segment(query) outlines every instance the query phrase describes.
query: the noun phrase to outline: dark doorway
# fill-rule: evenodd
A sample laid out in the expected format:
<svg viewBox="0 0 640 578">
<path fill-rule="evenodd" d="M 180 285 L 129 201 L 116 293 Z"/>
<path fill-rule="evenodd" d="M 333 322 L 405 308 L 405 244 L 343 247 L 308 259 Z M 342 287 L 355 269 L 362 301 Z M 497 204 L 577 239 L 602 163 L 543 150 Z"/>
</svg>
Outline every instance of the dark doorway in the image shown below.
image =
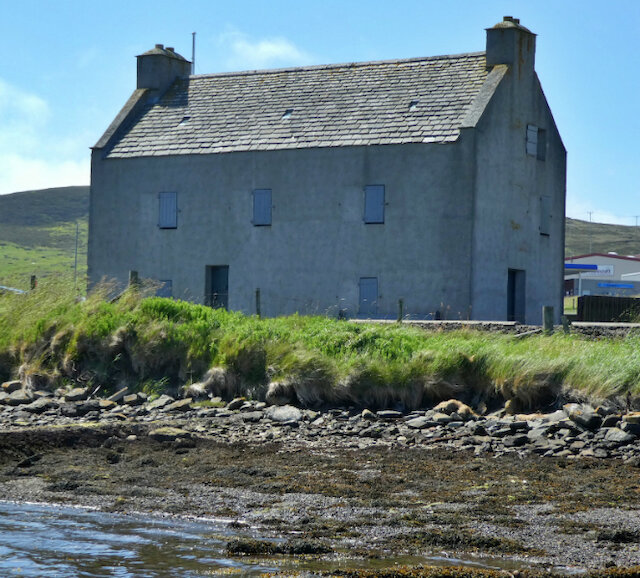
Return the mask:
<svg viewBox="0 0 640 578">
<path fill-rule="evenodd" d="M 524 270 L 508 269 L 508 276 L 507 299 L 507 321 L 515 321 L 519 323 L 525 323 L 525 288 L 526 274 Z"/>
<path fill-rule="evenodd" d="M 362 277 L 359 281 L 359 314 L 363 316 L 375 316 L 377 313 L 378 289 L 378 279 L 374 277 Z"/>
<path fill-rule="evenodd" d="M 205 293 L 205 304 L 214 308 L 221 308 L 228 309 L 228 296 L 229 298 L 228 280 L 229 268 L 226 264 L 221 266 L 206 266 Z"/>
</svg>

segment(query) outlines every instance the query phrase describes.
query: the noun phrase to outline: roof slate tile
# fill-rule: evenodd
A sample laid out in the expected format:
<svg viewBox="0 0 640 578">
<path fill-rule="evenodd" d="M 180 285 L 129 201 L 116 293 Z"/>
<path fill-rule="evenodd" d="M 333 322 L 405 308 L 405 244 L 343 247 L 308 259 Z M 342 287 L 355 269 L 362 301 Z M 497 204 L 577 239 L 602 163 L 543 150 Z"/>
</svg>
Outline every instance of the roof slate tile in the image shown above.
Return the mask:
<svg viewBox="0 0 640 578">
<path fill-rule="evenodd" d="M 463 55 L 250 72 L 192 76 L 178 79 L 159 101 L 147 104 L 136 119 L 108 151 L 108 157 L 154 156 L 251 150 L 435 142 L 451 142 L 457 140 L 463 119 L 487 77 L 484 52 Z M 409 111 L 410 103 L 418 102 L 416 109 Z M 283 115 L 290 110 L 290 117 L 283 119 Z"/>
</svg>

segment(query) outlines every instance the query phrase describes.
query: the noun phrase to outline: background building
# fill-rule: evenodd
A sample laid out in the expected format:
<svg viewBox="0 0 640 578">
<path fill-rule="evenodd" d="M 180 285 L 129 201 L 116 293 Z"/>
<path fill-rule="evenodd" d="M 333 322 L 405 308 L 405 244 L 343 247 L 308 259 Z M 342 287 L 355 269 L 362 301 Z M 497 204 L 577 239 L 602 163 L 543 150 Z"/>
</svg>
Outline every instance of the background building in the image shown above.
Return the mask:
<svg viewBox="0 0 640 578">
<path fill-rule="evenodd" d="M 624 256 L 613 253 L 604 254 L 598 253 L 570 257 L 565 259 L 565 294 L 574 296 L 589 295 L 632 296 L 640 295 L 640 257 L 634 256 Z"/>
</svg>

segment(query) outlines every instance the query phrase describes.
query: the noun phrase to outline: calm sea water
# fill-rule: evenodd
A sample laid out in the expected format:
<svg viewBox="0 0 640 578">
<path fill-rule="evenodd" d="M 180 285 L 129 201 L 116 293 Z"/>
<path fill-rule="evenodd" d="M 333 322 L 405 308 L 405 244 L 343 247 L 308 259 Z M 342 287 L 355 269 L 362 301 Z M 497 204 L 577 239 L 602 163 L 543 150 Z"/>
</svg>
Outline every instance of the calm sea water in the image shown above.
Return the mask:
<svg viewBox="0 0 640 578">
<path fill-rule="evenodd" d="M 68 507 L 0 502 L 0 576 L 43 577 L 170 577 L 213 576 L 230 573 L 235 576 L 258 576 L 261 572 L 276 571 L 274 567 L 253 565 L 237 559 L 231 560 L 225 557 L 225 543 L 235 535 L 225 524 L 207 523 L 139 516 L 119 515 Z"/>
<path fill-rule="evenodd" d="M 225 544 L 234 537 L 249 534 L 231 528 L 223 522 L 205 522 L 137 515 L 120 515 L 78 508 L 49 505 L 0 502 L 0 577 L 90 577 L 151 578 L 211 576 L 230 575 L 244 577 L 257 576 L 262 573 L 295 568 L 299 570 L 315 571 L 343 566 L 368 568 L 385 567 L 395 564 L 467 565 L 476 567 L 514 569 L 521 566 L 508 560 L 457 558 L 438 555 L 377 560 L 343 558 L 329 562 L 282 558 L 277 568 L 267 561 L 259 564 L 255 560 L 226 557 Z"/>
</svg>

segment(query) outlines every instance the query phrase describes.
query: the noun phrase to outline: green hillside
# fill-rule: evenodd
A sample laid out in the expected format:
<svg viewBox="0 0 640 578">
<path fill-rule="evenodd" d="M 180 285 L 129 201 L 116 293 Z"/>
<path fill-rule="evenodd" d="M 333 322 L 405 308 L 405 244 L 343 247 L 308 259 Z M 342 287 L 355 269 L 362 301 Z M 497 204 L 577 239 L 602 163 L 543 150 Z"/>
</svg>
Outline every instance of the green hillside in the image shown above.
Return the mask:
<svg viewBox="0 0 640 578">
<path fill-rule="evenodd" d="M 566 222 L 565 245 L 565 256 L 573 256 L 590 253 L 600 253 L 615 252 L 621 255 L 640 255 L 640 227 L 594 223 L 567 218 Z"/>
<path fill-rule="evenodd" d="M 60 272 L 73 273 L 77 222 L 79 228 L 78 261 L 78 273 L 80 280 L 86 275 L 89 187 L 81 186 L 29 191 L 0 196 L 0 284 L 27 289 L 31 274 L 41 277 Z M 572 219 L 566 219 L 565 255 L 572 256 L 594 252 L 604 253 L 614 251 L 621 255 L 640 255 L 640 227 L 601 224 Z"/>
<path fill-rule="evenodd" d="M 89 187 L 68 187 L 22 192 L 0 196 L 0 284 L 27 289 L 32 273 L 41 278 L 54 273 L 73 273 L 76 238 L 76 223 L 78 227 L 78 275 L 81 280 L 86 274 L 86 264 L 88 221 Z"/>
</svg>

